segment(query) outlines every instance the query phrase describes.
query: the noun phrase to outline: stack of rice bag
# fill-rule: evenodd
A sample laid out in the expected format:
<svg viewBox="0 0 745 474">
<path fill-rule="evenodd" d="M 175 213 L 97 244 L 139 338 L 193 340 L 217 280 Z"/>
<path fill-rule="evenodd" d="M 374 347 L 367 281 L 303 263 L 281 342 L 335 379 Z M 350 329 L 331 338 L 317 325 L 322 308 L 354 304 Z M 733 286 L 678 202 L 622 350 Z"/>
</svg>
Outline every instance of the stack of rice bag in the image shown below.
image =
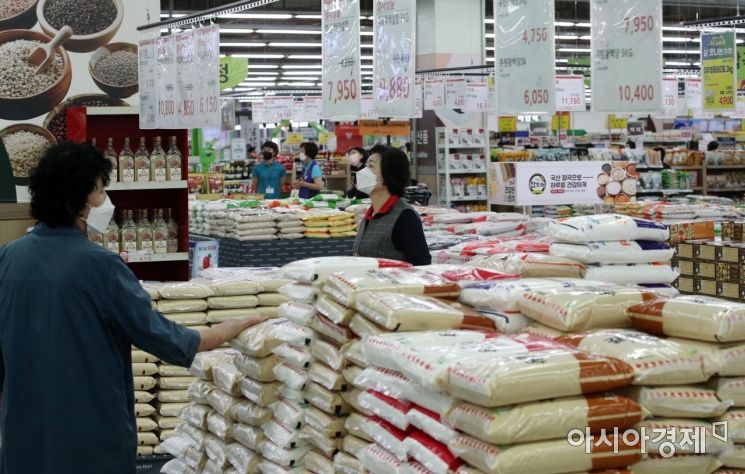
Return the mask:
<svg viewBox="0 0 745 474">
<path fill-rule="evenodd" d="M 272 212 L 259 210 L 232 209 L 227 212 L 226 229 L 226 236 L 241 241 L 266 240 L 277 240 L 277 226 Z"/>
<path fill-rule="evenodd" d="M 302 202 L 303 208 L 310 209 L 342 209 L 351 204 L 351 201 L 343 196 L 338 194 L 326 193 L 320 193 L 313 197 Z"/>
<path fill-rule="evenodd" d="M 301 213 L 297 212 L 275 212 L 275 217 L 278 233 L 277 235 L 279 239 L 285 240 L 300 239 L 304 237 L 306 229 Z"/>
<path fill-rule="evenodd" d="M 309 213 L 302 217 L 306 228 L 304 237 L 311 238 L 354 237 L 356 234 L 356 223 L 354 214 L 348 212 L 338 211 L 331 211 L 327 212 L 319 212 Z"/>
<path fill-rule="evenodd" d="M 674 250 L 666 242 L 669 236 L 669 231 L 666 226 L 617 214 L 605 214 L 594 216 L 585 216 L 559 220 L 550 223 L 546 231 L 548 236 L 557 241 L 550 246 L 550 256 L 572 259 L 588 266 L 584 277 L 589 280 L 600 281 L 622 284 L 671 284 L 679 275 L 671 266 L 670 261 L 674 254 Z"/>
<path fill-rule="evenodd" d="M 135 405 L 134 409 L 136 418 L 138 448 L 137 455 L 152 455 L 160 440 L 156 431 L 158 426 L 154 417 L 156 413 L 155 399 L 156 395 L 152 391 L 156 385 L 156 379 L 158 371 L 158 359 L 154 356 L 133 347 L 131 355 L 135 394 L 134 392 Z"/>
</svg>

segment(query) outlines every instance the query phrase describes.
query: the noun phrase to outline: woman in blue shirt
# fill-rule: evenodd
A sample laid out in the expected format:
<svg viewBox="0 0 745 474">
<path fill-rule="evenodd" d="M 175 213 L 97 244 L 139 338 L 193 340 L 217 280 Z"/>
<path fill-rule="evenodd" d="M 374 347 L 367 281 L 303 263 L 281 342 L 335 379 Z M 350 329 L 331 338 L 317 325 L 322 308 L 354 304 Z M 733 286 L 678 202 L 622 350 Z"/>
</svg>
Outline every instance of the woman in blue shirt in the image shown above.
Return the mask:
<svg viewBox="0 0 745 474">
<path fill-rule="evenodd" d="M 318 195 L 323 188 L 323 174 L 320 166 L 315 160 L 319 151 L 318 146 L 312 142 L 305 142 L 300 145 L 299 159 L 303 164 L 303 166 L 300 180 L 294 183 L 295 189 L 299 189 L 299 198 L 304 199 L 308 199 Z"/>
<path fill-rule="evenodd" d="M 105 192 L 112 164 L 90 145 L 64 143 L 50 148 L 30 177 L 31 213 L 39 222 L 29 234 L 0 248 L 0 392 L 2 396 L 0 473 L 68 474 L 79 473 L 134 474 L 137 447 L 131 350 L 133 345 L 171 364 L 189 368 L 197 351 L 210 350 L 237 336 L 245 328 L 262 319 L 244 318 L 217 325 L 199 332 L 174 323 L 152 309 L 150 298 L 120 256 L 88 241 L 87 228 L 104 232 L 115 209 Z"/>
</svg>

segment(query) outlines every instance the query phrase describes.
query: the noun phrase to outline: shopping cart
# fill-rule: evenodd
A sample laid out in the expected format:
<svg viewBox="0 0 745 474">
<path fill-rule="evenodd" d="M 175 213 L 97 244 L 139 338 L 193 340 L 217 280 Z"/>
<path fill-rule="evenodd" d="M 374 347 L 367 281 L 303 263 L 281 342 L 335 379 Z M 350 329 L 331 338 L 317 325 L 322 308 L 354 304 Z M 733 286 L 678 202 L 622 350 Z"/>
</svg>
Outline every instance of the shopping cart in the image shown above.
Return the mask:
<svg viewBox="0 0 745 474">
<path fill-rule="evenodd" d="M 414 186 L 410 186 L 405 189 L 404 198 L 411 204 L 423 206 L 429 205 L 429 202 L 432 195 L 431 191 L 427 187 Z"/>
</svg>

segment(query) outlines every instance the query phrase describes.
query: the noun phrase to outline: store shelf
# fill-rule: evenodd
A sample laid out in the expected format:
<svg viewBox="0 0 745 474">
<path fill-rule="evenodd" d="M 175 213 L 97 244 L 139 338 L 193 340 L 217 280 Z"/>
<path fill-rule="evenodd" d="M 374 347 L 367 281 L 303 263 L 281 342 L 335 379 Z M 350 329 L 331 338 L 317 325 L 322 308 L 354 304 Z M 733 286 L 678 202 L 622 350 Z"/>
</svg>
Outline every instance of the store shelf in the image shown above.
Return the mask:
<svg viewBox="0 0 745 474">
<path fill-rule="evenodd" d="M 180 180 L 178 181 L 152 182 L 138 182 L 126 183 L 120 182 L 112 183 L 107 187 L 107 191 L 123 191 L 146 190 L 171 189 L 187 189 L 187 180 Z"/>
<path fill-rule="evenodd" d="M 165 262 L 188 261 L 188 252 L 184 252 L 160 254 L 154 254 L 135 252 L 128 253 L 127 263 L 142 263 Z"/>
<path fill-rule="evenodd" d="M 745 192 L 745 188 L 739 187 L 741 188 L 713 188 L 706 190 L 709 192 Z"/>
<path fill-rule="evenodd" d="M 692 193 L 694 189 L 687 188 L 689 189 L 673 189 L 651 190 L 637 190 L 637 195 L 644 194 L 659 194 L 668 195 L 679 194 Z"/>
<path fill-rule="evenodd" d="M 489 199 L 486 197 L 454 197 L 449 199 L 452 202 L 460 202 L 479 201 L 486 201 Z"/>
<path fill-rule="evenodd" d="M 703 187 L 700 186 L 696 186 L 691 188 L 693 192 L 698 191 L 703 191 Z"/>
<path fill-rule="evenodd" d="M 708 166 L 707 164 L 707 170 L 730 170 L 745 169 L 745 165 L 730 165 L 712 166 Z"/>
<path fill-rule="evenodd" d="M 483 171 L 463 170 L 454 170 L 449 172 L 450 175 L 487 175 L 488 173 L 487 171 Z M 449 173 L 445 172 L 442 171 L 437 174 L 444 175 L 448 174 Z"/>
<path fill-rule="evenodd" d="M 691 170 L 700 170 L 704 168 L 701 166 L 673 166 L 672 170 L 678 170 L 682 171 Z"/>
<path fill-rule="evenodd" d="M 483 150 L 485 147 L 485 145 L 451 145 L 453 146 L 447 145 L 449 146 L 438 145 L 437 149 L 442 150 L 446 150 L 444 149 L 448 148 L 452 150 L 456 149 L 460 150 L 464 149 L 468 149 Z"/>
<path fill-rule="evenodd" d="M 87 112 L 86 112 L 88 116 L 102 116 L 125 115 L 139 115 L 139 107 L 123 106 L 118 107 L 93 107 L 87 108 Z"/>
<path fill-rule="evenodd" d="M 659 171 L 664 169 L 664 167 L 660 166 L 659 167 L 655 166 L 651 166 L 641 165 L 637 164 L 637 167 L 636 167 L 638 171 Z"/>
</svg>

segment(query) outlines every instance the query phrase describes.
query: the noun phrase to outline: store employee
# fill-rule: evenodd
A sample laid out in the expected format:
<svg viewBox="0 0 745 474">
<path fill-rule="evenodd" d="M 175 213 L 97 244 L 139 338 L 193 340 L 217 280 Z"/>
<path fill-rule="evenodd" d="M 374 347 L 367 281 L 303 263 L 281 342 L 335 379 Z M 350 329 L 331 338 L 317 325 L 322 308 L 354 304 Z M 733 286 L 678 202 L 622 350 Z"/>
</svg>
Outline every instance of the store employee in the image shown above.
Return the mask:
<svg viewBox="0 0 745 474">
<path fill-rule="evenodd" d="M 287 173 L 284 167 L 275 161 L 276 157 L 279 153 L 279 149 L 276 143 L 268 141 L 262 145 L 262 162 L 257 164 L 253 169 L 253 188 L 256 193 L 263 194 L 265 199 L 281 199 L 282 186 L 286 180 Z"/>
<path fill-rule="evenodd" d="M 299 158 L 303 165 L 300 179 L 293 186 L 299 190 L 299 199 L 308 199 L 318 195 L 323 188 L 323 173 L 320 166 L 316 160 L 319 150 L 318 146 L 312 142 L 305 142 L 300 145 Z"/>
</svg>

